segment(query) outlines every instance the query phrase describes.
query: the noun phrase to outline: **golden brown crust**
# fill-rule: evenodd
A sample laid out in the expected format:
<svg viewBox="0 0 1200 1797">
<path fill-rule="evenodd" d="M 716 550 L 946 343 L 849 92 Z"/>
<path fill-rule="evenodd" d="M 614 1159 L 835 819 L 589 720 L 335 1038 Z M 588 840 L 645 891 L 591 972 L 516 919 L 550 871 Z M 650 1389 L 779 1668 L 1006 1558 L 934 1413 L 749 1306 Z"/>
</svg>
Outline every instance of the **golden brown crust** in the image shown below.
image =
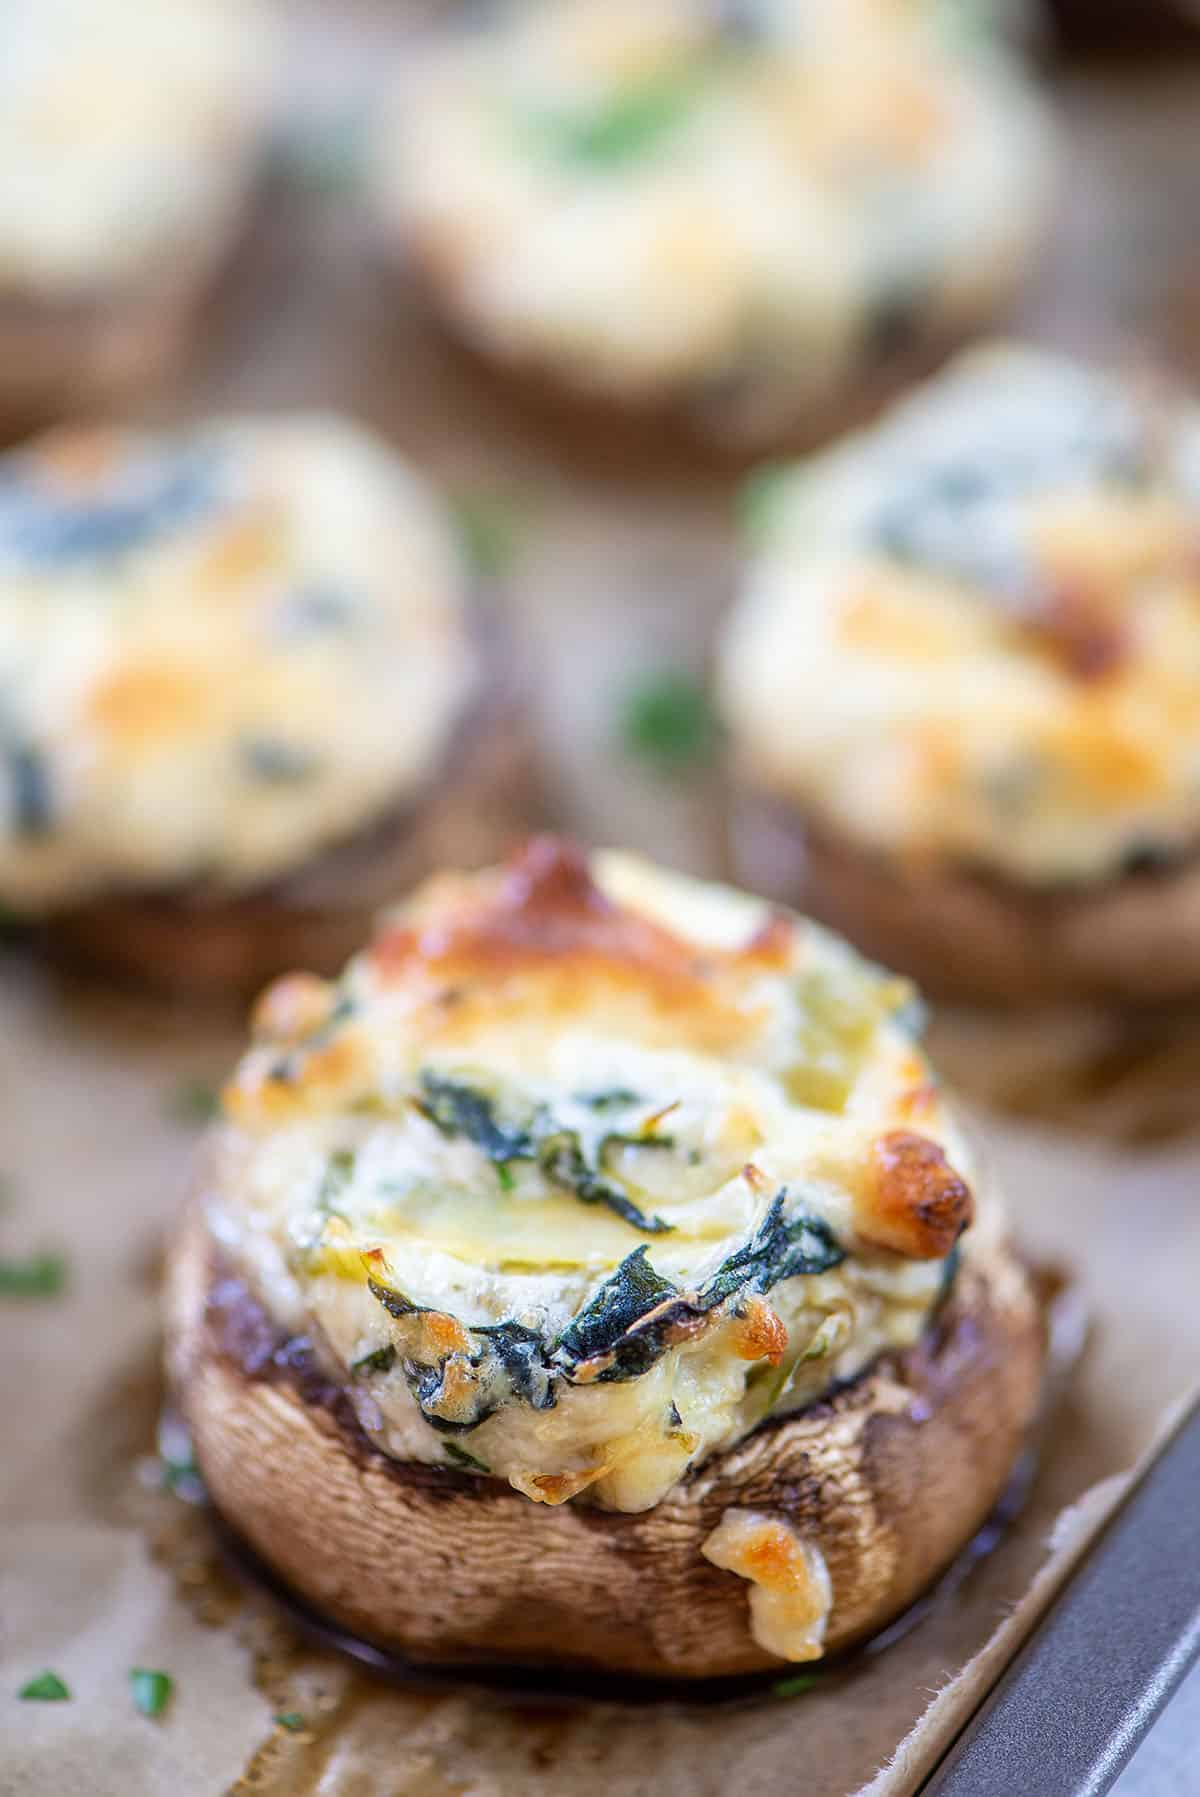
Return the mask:
<svg viewBox="0 0 1200 1797">
<path fill-rule="evenodd" d="M 209 1299 L 215 1272 L 201 1214 L 192 1209 L 170 1257 L 167 1318 L 169 1368 L 209 1491 L 222 1514 L 281 1577 L 337 1623 L 388 1649 L 422 1661 L 536 1663 L 690 1679 L 780 1667 L 750 1636 L 747 1584 L 703 1559 L 701 1544 L 733 1505 L 784 1518 L 825 1558 L 834 1592 L 825 1649 L 832 1653 L 874 1633 L 907 1607 L 957 1554 L 992 1509 L 1007 1480 L 1034 1408 L 1043 1358 L 1043 1322 L 1026 1277 L 1008 1250 L 977 1243 L 928 1338 L 795 1418 L 768 1425 L 709 1461 L 649 1512 L 615 1514 L 571 1503 L 540 1507 L 498 1481 L 388 1459 L 372 1448 L 336 1403 L 293 1380 L 265 1355 L 233 1357 Z"/>
<path fill-rule="evenodd" d="M 307 869 L 258 893 L 226 899 L 147 894 L 102 899 L 50 920 L 44 930 L 51 951 L 87 969 L 165 989 L 216 997 L 244 997 L 259 991 L 271 978 L 300 966 L 333 975 L 371 934 L 377 913 L 439 865 L 475 866 L 494 860 L 540 814 L 541 800 L 534 748 L 513 683 L 498 680 L 496 690 L 462 729 L 437 779 L 421 799 L 320 857 Z"/>
<path fill-rule="evenodd" d="M 862 847 L 828 826 L 809 824 L 783 806 L 746 793 L 735 797 L 730 852 L 736 877 L 766 888 L 840 931 L 865 952 L 912 978 L 930 995 L 1002 1005 L 1060 1000 L 1143 1004 L 1193 998 L 1200 993 L 1200 856 L 1151 872 L 1125 874 L 1093 885 L 1041 893 L 1010 881 L 943 866 L 905 866 Z"/>
</svg>

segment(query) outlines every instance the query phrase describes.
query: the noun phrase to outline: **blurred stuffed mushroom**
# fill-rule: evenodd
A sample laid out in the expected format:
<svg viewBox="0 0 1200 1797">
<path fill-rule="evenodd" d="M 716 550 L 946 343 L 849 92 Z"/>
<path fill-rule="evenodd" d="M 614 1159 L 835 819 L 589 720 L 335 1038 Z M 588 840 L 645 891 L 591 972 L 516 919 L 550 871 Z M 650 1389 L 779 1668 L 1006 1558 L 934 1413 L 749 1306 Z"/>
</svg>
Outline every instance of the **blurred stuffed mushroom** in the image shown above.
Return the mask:
<svg viewBox="0 0 1200 1797">
<path fill-rule="evenodd" d="M 44 922 L 51 945 L 100 966 L 183 987 L 243 991 L 293 964 L 337 967 L 381 904 L 449 853 L 485 860 L 526 820 L 532 777 L 510 664 L 446 506 L 388 448 L 355 425 L 331 415 L 213 419 L 166 434 L 63 427 L 0 460 L 0 901 L 19 917 Z"/>
<path fill-rule="evenodd" d="M 733 837 L 738 866 L 832 919 L 859 943 L 943 993 L 1008 1000 L 1056 996 L 1159 1001 L 1200 991 L 1200 411 L 1161 379 L 1127 378 L 1014 344 L 975 350 L 869 430 L 824 455 L 753 483 L 744 587 L 726 630 L 718 676 L 737 774 Z"/>
<path fill-rule="evenodd" d="M 0 396 L 0 428 L 11 436 L 65 414 L 118 403 L 175 366 L 187 342 L 198 310 L 245 217 L 258 169 L 265 128 L 273 31 L 262 0 L 8 0 L 0 13 Z"/>
<path fill-rule="evenodd" d="M 666 413 L 712 443 L 736 450 L 795 436 L 814 441 L 1004 302 L 1022 277 L 1042 214 L 1048 150 L 1046 120 L 1019 65 L 991 28 L 967 32 L 957 6 L 896 0 L 674 0 L 651 8 L 631 0 L 490 6 L 479 24 L 448 37 L 418 72 L 407 71 L 379 141 L 374 192 L 384 232 L 417 265 L 438 312 L 465 343 L 534 388 L 582 395 L 637 414 Z"/>
</svg>

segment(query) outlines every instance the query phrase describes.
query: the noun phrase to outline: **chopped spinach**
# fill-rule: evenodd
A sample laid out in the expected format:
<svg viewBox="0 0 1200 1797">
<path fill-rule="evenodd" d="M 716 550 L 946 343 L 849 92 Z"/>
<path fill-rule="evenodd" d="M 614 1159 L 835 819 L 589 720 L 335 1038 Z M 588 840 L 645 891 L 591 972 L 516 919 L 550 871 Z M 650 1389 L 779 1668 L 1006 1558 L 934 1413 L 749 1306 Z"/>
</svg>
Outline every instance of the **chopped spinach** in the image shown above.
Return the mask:
<svg viewBox="0 0 1200 1797">
<path fill-rule="evenodd" d="M 629 1087 L 615 1086 L 590 1092 L 583 1092 L 576 1095 L 576 1101 L 599 1112 L 630 1106 L 640 1102 L 640 1095 Z"/>
<path fill-rule="evenodd" d="M 51 778 L 47 762 L 42 752 L 29 744 L 9 742 L 3 747 L 3 757 L 6 768 L 10 795 L 10 808 L 14 833 L 25 838 L 45 835 L 52 827 L 54 810 Z"/>
<path fill-rule="evenodd" d="M 310 750 L 280 738 L 257 735 L 244 738 L 239 745 L 240 759 L 245 772 L 255 779 L 266 784 L 286 785 L 307 781 L 316 774 L 320 766 L 319 758 Z"/>
<path fill-rule="evenodd" d="M 657 1307 L 676 1296 L 677 1288 L 649 1264 L 647 1247 L 644 1243 L 626 1257 L 617 1269 L 562 1331 L 555 1345 L 555 1355 L 572 1365 L 615 1351 L 629 1340 L 629 1332 Z"/>
<path fill-rule="evenodd" d="M 336 1212 L 338 1201 L 344 1193 L 353 1176 L 356 1159 L 355 1150 L 341 1148 L 333 1151 L 329 1158 L 316 1201 L 319 1214 L 326 1216 Z"/>
<path fill-rule="evenodd" d="M 672 1226 L 657 1216 L 647 1216 L 634 1201 L 603 1175 L 603 1158 L 608 1145 L 632 1139 L 615 1134 L 604 1137 L 598 1148 L 598 1166 L 590 1163 L 577 1132 L 556 1124 L 545 1110 L 536 1111 L 526 1126 L 506 1126 L 497 1119 L 495 1102 L 475 1086 L 426 1070 L 420 1075 L 423 1113 L 445 1134 L 464 1136 L 501 1170 L 516 1161 L 534 1161 L 549 1182 L 571 1193 L 583 1203 L 604 1206 L 645 1234 L 668 1233 Z M 664 1138 L 636 1138 L 638 1146 L 667 1146 Z"/>
<path fill-rule="evenodd" d="M 499 1165 L 518 1159 L 531 1159 L 533 1143 L 526 1129 L 505 1129 L 496 1119 L 494 1102 L 484 1093 L 467 1083 L 450 1079 L 426 1069 L 420 1075 L 424 1113 L 444 1134 L 465 1136 L 490 1160 Z"/>
<path fill-rule="evenodd" d="M 537 1140 L 537 1164 L 551 1183 L 566 1188 L 584 1204 L 604 1206 L 632 1226 L 648 1234 L 670 1233 L 674 1227 L 658 1215 L 649 1215 L 588 1163 L 577 1132 L 566 1129 L 558 1129 Z M 607 1143 L 628 1138 L 605 1136 L 599 1151 L 601 1160 Z"/>
<path fill-rule="evenodd" d="M 357 1359 L 350 1364 L 351 1375 L 389 1371 L 396 1361 L 396 1350 L 393 1344 L 388 1344 Z"/>
<path fill-rule="evenodd" d="M 312 637 L 336 634 L 344 630 L 357 609 L 353 597 L 342 588 L 329 582 L 311 581 L 296 588 L 285 597 L 276 615 L 275 624 L 281 636 L 288 640 L 302 641 Z"/>
<path fill-rule="evenodd" d="M 847 1257 L 826 1221 L 804 1210 L 785 1218 L 784 1209 L 787 1187 L 776 1194 L 767 1212 L 749 1240 L 729 1256 L 699 1291 L 700 1308 L 707 1310 L 740 1292 L 765 1293 L 778 1283 L 794 1277 L 821 1274 L 840 1264 Z"/>
<path fill-rule="evenodd" d="M 447 1440 L 443 1445 L 443 1450 L 447 1458 L 457 1467 L 463 1470 L 479 1474 L 490 1475 L 491 1470 L 486 1463 L 467 1452 L 453 1442 Z"/>
<path fill-rule="evenodd" d="M 90 485 L 79 493 L 65 493 L 60 483 L 46 479 L 36 457 L 13 456 L 0 476 L 0 543 L 8 553 L 34 565 L 58 567 L 100 558 L 113 558 L 136 549 L 161 534 L 201 518 L 213 508 L 220 497 L 219 462 L 211 443 L 191 441 L 126 454 L 101 485 Z"/>
<path fill-rule="evenodd" d="M 645 1245 L 628 1256 L 568 1326 L 554 1344 L 553 1356 L 568 1378 L 579 1363 L 606 1357 L 610 1363 L 594 1377 L 603 1382 L 619 1382 L 642 1376 L 662 1356 L 678 1333 L 736 1296 L 764 1293 L 787 1278 L 826 1272 L 846 1256 L 826 1222 L 803 1210 L 784 1217 L 785 1188 L 778 1192 L 753 1234 L 694 1292 L 684 1293 L 649 1266 Z"/>
</svg>

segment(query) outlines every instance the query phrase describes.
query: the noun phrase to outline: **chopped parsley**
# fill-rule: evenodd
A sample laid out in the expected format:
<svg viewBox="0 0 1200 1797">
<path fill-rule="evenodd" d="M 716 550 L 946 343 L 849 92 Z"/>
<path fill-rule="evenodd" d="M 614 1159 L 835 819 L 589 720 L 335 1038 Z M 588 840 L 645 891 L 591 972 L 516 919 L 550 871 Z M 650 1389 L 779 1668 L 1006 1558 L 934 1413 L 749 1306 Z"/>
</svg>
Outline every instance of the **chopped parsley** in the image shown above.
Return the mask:
<svg viewBox="0 0 1200 1797">
<path fill-rule="evenodd" d="M 665 668 L 641 678 L 623 695 L 619 716 L 620 737 L 626 752 L 649 764 L 659 773 L 676 775 L 710 762 L 719 742 L 719 727 L 704 685 L 683 669 Z"/>
<path fill-rule="evenodd" d="M 47 1670 L 33 1678 L 20 1688 L 17 1694 L 20 1700 L 44 1702 L 70 1700 L 71 1692 L 62 1678 L 55 1671 Z"/>
<path fill-rule="evenodd" d="M 192 1079 L 182 1083 L 169 1098 L 169 1113 L 181 1122 L 201 1124 L 211 1121 L 220 1114 L 221 1104 L 219 1091 L 212 1083 L 198 1079 Z"/>
<path fill-rule="evenodd" d="M 772 1695 L 781 1698 L 790 1698 L 811 1690 L 820 1682 L 820 1675 L 814 1671 L 799 1674 L 774 1682 L 771 1687 Z"/>
<path fill-rule="evenodd" d="M 44 1253 L 24 1260 L 0 1259 L 0 1297 L 43 1298 L 57 1296 L 66 1288 L 67 1264 L 63 1256 L 53 1253 Z"/>
<path fill-rule="evenodd" d="M 275 1724 L 288 1732 L 295 1733 L 302 1731 L 307 1725 L 305 1715 L 295 1711 L 277 1712 L 273 1718 Z"/>
<path fill-rule="evenodd" d="M 516 561 L 523 533 L 523 521 L 514 504 L 498 496 L 480 493 L 459 495 L 452 503 L 452 512 L 463 556 L 474 573 L 486 579 L 495 579 L 508 574 Z"/>
<path fill-rule="evenodd" d="M 146 1717 L 155 1718 L 163 1713 L 171 1697 L 173 1686 L 172 1680 L 166 1672 L 154 1669 L 132 1668 L 129 1673 L 130 1686 L 134 1704 L 138 1711 Z"/>
<path fill-rule="evenodd" d="M 395 1347 L 390 1343 L 369 1353 L 352 1362 L 350 1366 L 351 1373 L 357 1375 L 365 1373 L 388 1372 L 394 1364 L 396 1357 Z"/>
<path fill-rule="evenodd" d="M 571 110 L 531 107 L 520 109 L 514 117 L 520 135 L 532 147 L 558 161 L 580 168 L 602 171 L 620 167 L 654 152 L 687 121 L 703 85 L 699 69 L 665 72 L 631 84 L 591 107 Z"/>
</svg>

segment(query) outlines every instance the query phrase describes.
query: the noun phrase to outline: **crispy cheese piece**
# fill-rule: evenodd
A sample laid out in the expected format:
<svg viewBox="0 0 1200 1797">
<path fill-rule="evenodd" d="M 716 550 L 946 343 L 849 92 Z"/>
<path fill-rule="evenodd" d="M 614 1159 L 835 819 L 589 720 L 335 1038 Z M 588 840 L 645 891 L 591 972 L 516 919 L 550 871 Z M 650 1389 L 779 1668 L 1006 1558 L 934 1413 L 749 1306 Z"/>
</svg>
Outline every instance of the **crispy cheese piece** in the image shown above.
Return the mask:
<svg viewBox="0 0 1200 1797">
<path fill-rule="evenodd" d="M 803 1539 L 784 1519 L 736 1508 L 728 1510 L 703 1544 L 701 1552 L 714 1565 L 750 1581 L 750 1629 L 754 1640 L 767 1651 L 792 1662 L 811 1661 L 822 1657 L 824 1635 L 833 1600 L 832 1584 L 824 1558 L 817 1548 Z"/>
</svg>

